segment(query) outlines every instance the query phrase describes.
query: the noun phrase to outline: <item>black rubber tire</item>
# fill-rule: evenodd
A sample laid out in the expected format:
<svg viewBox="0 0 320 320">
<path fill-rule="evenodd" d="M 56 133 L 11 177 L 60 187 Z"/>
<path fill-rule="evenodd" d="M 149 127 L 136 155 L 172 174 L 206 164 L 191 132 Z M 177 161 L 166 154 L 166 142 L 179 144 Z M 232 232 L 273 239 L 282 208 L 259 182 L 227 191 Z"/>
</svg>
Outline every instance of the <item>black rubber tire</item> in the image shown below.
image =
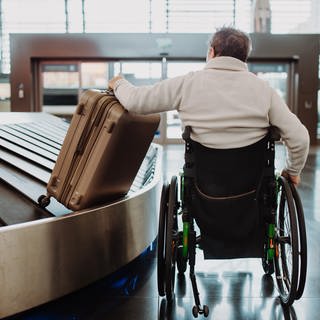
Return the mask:
<svg viewBox="0 0 320 320">
<path fill-rule="evenodd" d="M 209 313 L 209 307 L 206 305 L 204 305 L 203 308 L 203 313 L 204 317 L 208 317 Z"/>
<path fill-rule="evenodd" d="M 38 199 L 37 198 L 38 203 L 41 208 L 46 208 L 50 203 L 50 197 L 46 195 L 40 195 Z"/>
<path fill-rule="evenodd" d="M 157 253 L 157 276 L 158 292 L 160 296 L 165 296 L 165 252 L 164 254 L 165 244 L 166 230 L 168 210 L 169 187 L 168 183 L 165 183 L 162 188 L 160 204 L 159 220 L 158 229 Z"/>
<path fill-rule="evenodd" d="M 178 190 L 177 177 L 173 176 L 170 183 L 169 191 L 168 212 L 166 233 L 165 246 L 165 291 L 167 300 L 170 304 L 174 296 L 174 290 L 176 271 L 176 258 L 178 237 L 177 222 L 178 200 L 177 198 L 178 194 Z"/>
<path fill-rule="evenodd" d="M 281 300 L 284 305 L 289 306 L 294 302 L 296 295 L 298 282 L 299 270 L 298 241 L 298 234 L 296 212 L 293 198 L 289 184 L 284 177 L 280 176 L 278 179 L 279 191 L 279 198 L 276 223 L 276 234 L 275 243 L 278 249 L 278 256 L 276 253 L 275 262 L 275 266 L 276 280 L 277 282 Z M 290 251 L 285 251 L 289 245 Z M 291 268 L 291 273 L 289 270 L 289 264 Z M 291 258 L 287 253 L 291 253 Z"/>
<path fill-rule="evenodd" d="M 290 185 L 296 209 L 297 217 L 298 228 L 299 238 L 299 277 L 298 286 L 295 299 L 297 300 L 301 298 L 303 294 L 306 280 L 307 266 L 307 240 L 305 223 L 303 206 L 299 195 L 294 185 L 291 183 Z"/>
<path fill-rule="evenodd" d="M 199 310 L 198 306 L 194 305 L 192 309 L 192 313 L 195 318 L 197 318 L 199 314 Z"/>
</svg>

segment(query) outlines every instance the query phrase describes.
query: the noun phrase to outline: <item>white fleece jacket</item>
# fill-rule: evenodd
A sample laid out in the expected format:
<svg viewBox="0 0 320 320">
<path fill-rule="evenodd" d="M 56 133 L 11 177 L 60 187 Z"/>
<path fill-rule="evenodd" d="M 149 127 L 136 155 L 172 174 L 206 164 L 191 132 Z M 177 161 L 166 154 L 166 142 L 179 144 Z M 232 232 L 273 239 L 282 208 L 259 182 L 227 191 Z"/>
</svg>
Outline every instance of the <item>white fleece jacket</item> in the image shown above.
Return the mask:
<svg viewBox="0 0 320 320">
<path fill-rule="evenodd" d="M 204 69 L 181 76 L 165 80 L 151 86 L 136 87 L 124 79 L 120 79 L 115 83 L 114 92 L 116 96 L 126 109 L 133 112 L 145 114 L 174 110 L 178 110 L 183 126 L 192 126 L 192 139 L 208 147 L 225 149 L 240 147 L 252 144 L 264 137 L 270 124 L 276 126 L 280 131 L 281 136 L 288 149 L 288 154 L 286 164 L 286 169 L 290 175 L 298 175 L 303 168 L 308 154 L 309 146 L 309 135 L 307 129 L 291 111 L 274 89 L 265 81 L 248 71 L 247 65 L 238 59 L 223 56 L 211 59 L 206 65 Z"/>
</svg>

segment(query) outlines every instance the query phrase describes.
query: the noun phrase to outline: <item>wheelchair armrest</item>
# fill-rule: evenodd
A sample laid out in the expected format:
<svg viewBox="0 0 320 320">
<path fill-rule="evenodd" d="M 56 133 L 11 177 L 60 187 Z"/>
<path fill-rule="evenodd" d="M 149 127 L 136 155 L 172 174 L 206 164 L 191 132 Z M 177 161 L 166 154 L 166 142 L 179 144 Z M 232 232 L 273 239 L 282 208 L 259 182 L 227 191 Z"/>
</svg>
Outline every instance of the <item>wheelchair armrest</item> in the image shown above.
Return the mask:
<svg viewBox="0 0 320 320">
<path fill-rule="evenodd" d="M 182 135 L 183 140 L 187 141 L 190 140 L 191 132 L 191 126 L 186 126 Z"/>
<path fill-rule="evenodd" d="M 270 138 L 274 141 L 280 141 L 281 136 L 280 135 L 279 130 L 278 128 L 274 126 L 270 126 L 269 128 L 269 132 Z"/>
</svg>

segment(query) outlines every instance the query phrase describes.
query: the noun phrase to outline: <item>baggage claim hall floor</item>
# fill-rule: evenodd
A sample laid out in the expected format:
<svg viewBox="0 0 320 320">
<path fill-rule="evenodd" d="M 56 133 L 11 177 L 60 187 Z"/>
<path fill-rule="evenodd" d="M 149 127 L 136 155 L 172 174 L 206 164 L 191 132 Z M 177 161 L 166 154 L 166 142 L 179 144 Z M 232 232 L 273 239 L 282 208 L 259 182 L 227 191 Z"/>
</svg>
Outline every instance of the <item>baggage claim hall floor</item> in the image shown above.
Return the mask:
<svg viewBox="0 0 320 320">
<path fill-rule="evenodd" d="M 319 248 L 320 238 L 320 207 L 318 206 L 320 199 L 320 148 L 311 148 L 307 163 L 302 176 L 302 182 L 298 189 L 304 206 L 308 244 L 308 271 L 304 295 L 289 308 L 283 308 L 279 302 L 276 281 L 264 276 L 260 259 L 214 260 L 204 260 L 201 251 L 197 251 L 196 260 L 196 273 L 200 295 L 201 303 L 209 306 L 210 311 L 207 319 L 230 320 L 250 320 L 261 319 L 265 320 L 286 319 L 313 320 L 320 319 L 319 307 L 320 303 L 320 252 Z M 16 316 L 8 319 L 45 319 L 56 320 L 97 319 L 118 320 L 193 319 L 192 308 L 194 303 L 188 269 L 183 277 L 176 277 L 175 298 L 172 306 L 168 307 L 165 300 L 158 296 L 157 280 L 156 240 L 144 253 L 131 263 L 116 273 L 79 291 Z M 183 163 L 183 145 L 175 146 L 171 145 L 164 148 L 164 160 L 163 165 L 166 178 L 169 182 L 172 175 L 178 175 Z M 283 149 L 277 152 L 276 161 L 281 164 L 283 160 Z M 198 319 L 205 319 L 201 314 Z"/>
</svg>

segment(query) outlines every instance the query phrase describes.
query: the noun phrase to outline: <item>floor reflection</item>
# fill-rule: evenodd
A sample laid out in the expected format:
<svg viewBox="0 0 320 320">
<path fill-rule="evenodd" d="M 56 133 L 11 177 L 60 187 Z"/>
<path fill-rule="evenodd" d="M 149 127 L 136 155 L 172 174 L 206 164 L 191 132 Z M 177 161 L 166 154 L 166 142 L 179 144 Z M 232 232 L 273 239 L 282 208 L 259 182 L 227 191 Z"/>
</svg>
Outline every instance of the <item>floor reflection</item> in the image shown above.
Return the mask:
<svg viewBox="0 0 320 320">
<path fill-rule="evenodd" d="M 197 273 L 198 286 L 202 303 L 208 305 L 210 310 L 208 319 L 241 320 L 270 319 L 296 319 L 296 315 L 293 307 L 289 308 L 283 308 L 278 298 L 273 276 L 264 275 L 260 263 L 257 259 L 241 259 L 236 261 L 207 261 L 199 259 L 198 265 L 200 270 Z M 175 292 L 175 298 L 172 304 L 168 304 L 164 298 L 159 300 L 159 308 L 158 319 L 193 319 L 192 312 L 192 308 L 194 304 L 190 281 L 187 274 L 177 276 Z M 218 272 L 212 271 L 218 269 Z M 242 271 L 245 269 L 249 271 Z"/>
</svg>

